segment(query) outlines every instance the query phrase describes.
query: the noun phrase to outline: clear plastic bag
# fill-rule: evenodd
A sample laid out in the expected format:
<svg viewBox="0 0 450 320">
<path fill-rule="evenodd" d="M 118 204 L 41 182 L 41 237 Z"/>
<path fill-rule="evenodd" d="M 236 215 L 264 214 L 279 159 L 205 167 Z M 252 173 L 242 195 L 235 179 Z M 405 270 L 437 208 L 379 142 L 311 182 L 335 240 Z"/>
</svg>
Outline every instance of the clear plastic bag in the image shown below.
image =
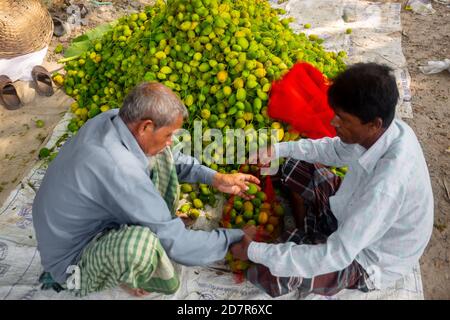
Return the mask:
<svg viewBox="0 0 450 320">
<path fill-rule="evenodd" d="M 436 13 L 432 6 L 430 0 L 408 0 L 406 7 L 407 8 L 412 11 L 419 14 L 424 15 L 428 15 Z"/>
<path fill-rule="evenodd" d="M 442 61 L 428 61 L 428 65 L 419 67 L 422 73 L 427 74 L 433 74 L 441 72 L 447 69 L 450 73 L 450 59 L 445 59 Z"/>
</svg>

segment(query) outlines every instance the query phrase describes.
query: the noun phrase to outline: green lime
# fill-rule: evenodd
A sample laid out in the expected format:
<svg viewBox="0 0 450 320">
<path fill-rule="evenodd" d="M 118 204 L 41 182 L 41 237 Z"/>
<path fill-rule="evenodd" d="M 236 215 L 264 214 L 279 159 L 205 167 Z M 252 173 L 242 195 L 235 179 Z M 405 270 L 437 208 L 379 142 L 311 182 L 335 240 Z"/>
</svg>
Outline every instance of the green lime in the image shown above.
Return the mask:
<svg viewBox="0 0 450 320">
<path fill-rule="evenodd" d="M 100 108 L 96 107 L 92 108 L 91 108 L 88 113 L 88 117 L 91 118 L 92 118 L 101 113 L 101 112 Z"/>
<path fill-rule="evenodd" d="M 246 90 L 242 88 L 238 88 L 240 89 L 237 89 L 236 97 L 238 101 L 245 101 L 246 99 Z"/>
<path fill-rule="evenodd" d="M 262 202 L 266 201 L 267 197 L 267 196 L 264 192 L 260 191 L 258 191 L 255 195 L 255 197 L 259 199 Z"/>
<path fill-rule="evenodd" d="M 42 128 L 46 125 L 45 124 L 43 120 L 36 120 L 36 121 L 35 123 L 37 128 Z"/>
<path fill-rule="evenodd" d="M 245 127 L 246 123 L 244 119 L 237 119 L 235 123 L 235 128 L 238 129 L 243 129 Z"/>
<path fill-rule="evenodd" d="M 230 218 L 233 220 L 236 218 L 237 212 L 235 209 L 232 209 L 230 212 Z"/>
<path fill-rule="evenodd" d="M 198 209 L 202 209 L 204 206 L 203 202 L 201 201 L 203 200 L 198 199 L 194 199 L 196 200 L 193 200 L 194 207 Z"/>
<path fill-rule="evenodd" d="M 187 204 L 182 205 L 180 209 L 181 212 L 183 213 L 187 213 L 191 207 L 191 204 L 189 203 L 185 203 Z"/>
<path fill-rule="evenodd" d="M 55 54 L 56 52 L 57 54 L 62 52 L 64 48 L 62 44 L 58 44 L 55 48 L 54 50 Z"/>
<path fill-rule="evenodd" d="M 193 189 L 191 185 L 186 183 L 187 184 L 182 184 L 180 189 L 182 189 L 180 190 L 184 193 L 189 193 L 193 191 Z"/>
<path fill-rule="evenodd" d="M 209 119 L 211 115 L 211 114 L 210 110 L 206 109 L 202 109 L 201 112 L 201 117 L 204 119 Z"/>
<path fill-rule="evenodd" d="M 249 183 L 248 186 L 248 190 L 245 192 L 250 195 L 254 195 L 258 192 L 258 188 L 255 184 L 251 183 Z"/>
<path fill-rule="evenodd" d="M 39 154 L 39 158 L 42 159 L 48 157 L 50 155 L 50 151 L 49 149 L 44 147 L 45 148 L 40 149 Z"/>
<path fill-rule="evenodd" d="M 146 19 L 147 21 L 147 16 L 145 12 L 140 12 L 138 15 L 139 20 L 145 21 Z"/>
<path fill-rule="evenodd" d="M 261 206 L 262 202 L 261 198 L 260 200 L 257 196 L 250 201 L 253 203 L 254 207 L 259 208 Z"/>
<path fill-rule="evenodd" d="M 74 133 L 75 132 L 78 130 L 78 125 L 77 127 L 76 123 L 71 123 L 68 125 L 68 129 L 69 131 Z"/>
<path fill-rule="evenodd" d="M 193 219 L 197 219 L 200 215 L 200 211 L 197 209 L 191 209 L 189 212 L 189 217 Z"/>
<path fill-rule="evenodd" d="M 253 211 L 244 211 L 243 215 L 246 220 L 249 220 L 253 218 Z"/>
<path fill-rule="evenodd" d="M 242 215 L 237 215 L 239 216 L 236 216 L 235 222 L 236 226 L 240 227 L 239 228 L 243 226 L 244 224 L 244 219 Z"/>
<path fill-rule="evenodd" d="M 211 193 L 211 192 L 208 187 L 209 186 L 200 186 L 200 190 L 203 195 L 210 195 Z"/>
</svg>

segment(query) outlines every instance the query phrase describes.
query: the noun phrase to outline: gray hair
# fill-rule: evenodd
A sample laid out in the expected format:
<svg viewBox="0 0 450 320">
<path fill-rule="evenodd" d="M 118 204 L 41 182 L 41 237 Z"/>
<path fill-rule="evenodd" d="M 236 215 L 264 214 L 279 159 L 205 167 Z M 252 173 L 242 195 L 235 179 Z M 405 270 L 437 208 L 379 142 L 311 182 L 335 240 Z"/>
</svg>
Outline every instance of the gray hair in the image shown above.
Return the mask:
<svg viewBox="0 0 450 320">
<path fill-rule="evenodd" d="M 188 117 L 188 112 L 185 106 L 175 93 L 162 84 L 155 82 L 144 82 L 135 87 L 126 97 L 121 108 L 120 107 L 119 115 L 125 123 L 130 123 L 141 120 L 152 120 L 157 128 L 173 124 L 180 115 L 185 119 Z"/>
</svg>

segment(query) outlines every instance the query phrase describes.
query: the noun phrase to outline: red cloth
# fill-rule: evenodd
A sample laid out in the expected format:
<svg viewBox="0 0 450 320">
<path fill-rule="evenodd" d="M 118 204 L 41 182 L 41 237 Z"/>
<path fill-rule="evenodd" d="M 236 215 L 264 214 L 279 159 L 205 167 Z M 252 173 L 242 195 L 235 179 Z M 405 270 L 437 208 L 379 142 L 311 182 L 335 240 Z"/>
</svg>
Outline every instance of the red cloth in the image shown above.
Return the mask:
<svg viewBox="0 0 450 320">
<path fill-rule="evenodd" d="M 298 131 L 303 134 L 312 139 L 316 139 L 324 137 L 334 137 L 336 134 L 335 129 L 329 124 L 335 114 L 328 104 L 327 93 L 329 86 L 328 80 L 318 69 L 307 63 L 297 63 L 292 68 L 283 78 L 272 83 L 272 85 L 268 107 L 268 114 L 271 118 L 282 121 L 289 124 Z"/>
<path fill-rule="evenodd" d="M 267 197 L 267 202 L 272 203 L 275 201 L 275 193 L 270 175 L 266 176 L 266 177 L 264 190 L 263 190 Z"/>
</svg>

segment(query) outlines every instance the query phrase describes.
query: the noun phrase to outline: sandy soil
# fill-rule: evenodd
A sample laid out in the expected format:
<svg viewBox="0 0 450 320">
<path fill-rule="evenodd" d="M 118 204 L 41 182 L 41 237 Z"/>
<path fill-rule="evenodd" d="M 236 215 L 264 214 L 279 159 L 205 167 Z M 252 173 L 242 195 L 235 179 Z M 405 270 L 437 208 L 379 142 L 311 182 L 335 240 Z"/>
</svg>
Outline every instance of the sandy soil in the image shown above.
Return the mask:
<svg viewBox="0 0 450 320">
<path fill-rule="evenodd" d="M 413 96 L 412 102 L 414 118 L 406 120 L 415 131 L 422 145 L 428 164 L 433 187 L 435 203 L 435 222 L 432 238 L 421 260 L 425 299 L 450 299 L 449 227 L 450 221 L 450 181 L 449 177 L 450 163 L 450 100 L 450 72 L 445 72 L 434 75 L 423 75 L 417 67 L 431 60 L 442 60 L 450 57 L 450 7 L 434 2 L 432 3 L 436 13 L 429 16 L 423 16 L 402 10 L 401 16 L 403 27 L 403 50 L 407 60 L 412 79 L 411 88 Z M 8 111 L 0 106 L 0 203 L 2 203 L 37 159 L 38 152 L 65 111 L 70 102 L 60 91 L 61 104 L 49 106 L 45 98 L 39 97 L 30 105 L 15 111 Z M 53 48 L 59 43 L 67 44 L 70 40 L 92 26 L 112 20 L 122 15 L 128 10 L 138 9 L 146 1 L 112 1 L 114 6 L 91 7 L 87 25 L 74 30 L 61 38 L 53 38 L 46 60 L 53 62 L 62 57 L 53 53 Z M 47 1 L 52 12 L 58 12 L 64 15 L 62 0 Z M 37 128 L 34 122 L 38 119 L 45 120 L 44 128 Z M 396 1 L 405 4 L 407 1 Z M 58 67 L 53 63 L 52 68 Z M 135 3 L 134 7 L 128 3 Z"/>
<path fill-rule="evenodd" d="M 32 102 L 17 110 L 10 111 L 0 106 L 0 204 L 4 202 L 21 179 L 33 165 L 38 158 L 39 151 L 46 143 L 47 139 L 68 108 L 72 100 L 59 89 L 55 88 L 57 94 L 61 95 L 57 100 L 44 98 L 36 95 L 35 91 L 29 83 L 18 81 L 15 85 L 24 89 L 18 94 L 23 100 Z M 85 3 L 89 12 L 83 24 L 69 28 L 67 33 L 59 38 L 53 37 L 49 47 L 44 66 L 51 72 L 63 67 L 56 62 L 64 56 L 60 54 L 55 54 L 54 49 L 60 43 L 66 48 L 72 39 L 80 35 L 89 29 L 101 24 L 112 21 L 129 12 L 138 10 L 150 1 L 143 0 L 123 1 L 110 1 L 114 5 L 95 6 L 87 1 L 79 1 L 75 3 Z M 63 21 L 67 21 L 67 7 L 64 0 L 45 0 L 52 15 L 56 15 Z M 43 120 L 45 124 L 44 128 L 36 128 L 35 120 Z M 62 97 L 66 97 L 65 104 Z M 32 100 L 35 95 L 36 99 Z"/>
<path fill-rule="evenodd" d="M 432 238 L 421 260 L 421 264 L 425 297 L 429 299 L 450 299 L 450 248 L 449 244 L 450 228 L 450 151 L 450 72 L 445 72 L 433 75 L 423 75 L 418 68 L 419 65 L 425 65 L 428 60 L 442 60 L 450 57 L 450 9 L 443 5 L 433 2 L 436 13 L 430 16 L 421 16 L 408 12 L 403 12 L 401 16 L 403 28 L 403 51 L 408 63 L 412 80 L 411 87 L 414 118 L 406 121 L 415 131 L 421 143 L 429 168 L 435 200 L 435 220 Z"/>
</svg>

